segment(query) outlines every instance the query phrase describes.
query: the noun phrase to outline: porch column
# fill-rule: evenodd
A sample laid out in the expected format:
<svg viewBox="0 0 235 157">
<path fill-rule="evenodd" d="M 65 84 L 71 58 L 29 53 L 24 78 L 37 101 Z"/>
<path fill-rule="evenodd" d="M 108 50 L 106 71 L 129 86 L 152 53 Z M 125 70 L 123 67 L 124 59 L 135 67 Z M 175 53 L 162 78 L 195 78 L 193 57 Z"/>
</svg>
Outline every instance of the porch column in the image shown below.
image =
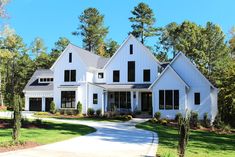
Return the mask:
<svg viewBox="0 0 235 157">
<path fill-rule="evenodd" d="M 105 103 L 104 105 L 105 101 L 104 99 L 105 97 L 105 92 L 102 93 L 101 104 L 101 113 L 103 116 L 104 112 L 104 107 Z"/>
<path fill-rule="evenodd" d="M 138 111 L 139 109 L 139 91 L 136 91 L 136 104 L 135 104 Z"/>
<path fill-rule="evenodd" d="M 134 99 L 133 101 L 134 94 L 132 90 L 131 92 L 131 112 L 135 111 L 134 110 Z"/>
<path fill-rule="evenodd" d="M 27 96 L 25 96 L 25 111 L 29 111 L 29 97 Z"/>
<path fill-rule="evenodd" d="M 46 100 L 45 102 L 45 97 L 43 95 L 42 100 L 42 111 L 45 111 L 45 106 Z"/>
<path fill-rule="evenodd" d="M 155 102 L 155 95 L 153 91 L 152 94 L 152 116 L 153 118 L 156 111 L 155 110 L 155 105 L 156 107 Z"/>
<path fill-rule="evenodd" d="M 107 112 L 108 100 L 108 92 L 106 90 L 104 97 L 105 95 L 104 99 L 105 97 L 104 106 L 104 112 Z"/>
</svg>

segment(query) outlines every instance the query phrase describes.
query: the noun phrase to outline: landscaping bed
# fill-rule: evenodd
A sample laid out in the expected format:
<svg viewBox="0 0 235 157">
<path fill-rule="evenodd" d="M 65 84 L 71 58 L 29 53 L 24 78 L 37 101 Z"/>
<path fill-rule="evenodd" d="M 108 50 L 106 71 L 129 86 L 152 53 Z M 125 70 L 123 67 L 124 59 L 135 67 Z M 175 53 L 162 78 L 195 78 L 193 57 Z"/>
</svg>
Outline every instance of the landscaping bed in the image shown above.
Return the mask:
<svg viewBox="0 0 235 157">
<path fill-rule="evenodd" d="M 189 137 L 189 141 L 188 145 L 186 149 L 186 156 L 189 157 L 213 157 L 217 156 L 224 157 L 229 157 L 234 156 L 235 152 L 235 134 L 233 130 L 229 132 L 223 132 L 209 128 L 205 128 L 199 127 L 201 128 L 197 128 L 191 129 Z M 161 156 L 162 157 L 166 156 L 173 157 L 177 157 L 178 137 L 178 132 L 177 123 L 173 121 L 174 122 L 160 123 L 155 123 L 150 121 L 139 124 L 137 124 L 136 127 L 139 128 L 156 132 L 158 134 L 159 138 L 159 143 L 157 152 L 157 156 Z"/>
<path fill-rule="evenodd" d="M 83 125 L 78 124 L 58 123 L 50 122 L 46 121 L 46 122 L 39 120 L 29 121 L 25 119 L 22 120 L 22 127 L 20 131 L 20 143 L 16 145 L 16 144 L 13 143 L 11 138 L 12 134 L 12 120 L 10 119 L 0 119 L 0 152 L 8 151 L 27 148 L 60 141 L 79 136 L 91 133 L 97 131 L 94 128 Z"/>
</svg>

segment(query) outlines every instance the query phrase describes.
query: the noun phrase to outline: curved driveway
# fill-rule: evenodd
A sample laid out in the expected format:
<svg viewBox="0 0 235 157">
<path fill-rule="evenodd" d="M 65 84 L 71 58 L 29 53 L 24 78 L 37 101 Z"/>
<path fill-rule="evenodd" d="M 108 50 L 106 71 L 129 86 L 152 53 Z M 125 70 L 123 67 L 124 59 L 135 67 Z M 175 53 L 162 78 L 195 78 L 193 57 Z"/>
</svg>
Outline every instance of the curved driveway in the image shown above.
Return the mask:
<svg viewBox="0 0 235 157">
<path fill-rule="evenodd" d="M 97 129 L 97 131 L 93 133 L 87 135 L 74 138 L 65 141 L 49 144 L 27 149 L 9 152 L 4 153 L 0 153 L 0 157 L 71 157 L 122 157 L 155 156 L 156 152 L 158 139 L 156 133 L 135 128 L 135 124 L 144 120 L 139 119 L 135 119 L 129 122 L 122 123 L 114 122 L 99 122 L 89 121 L 67 120 L 59 120 L 53 119 L 53 121 L 65 122 L 72 123 L 88 125 Z"/>
</svg>

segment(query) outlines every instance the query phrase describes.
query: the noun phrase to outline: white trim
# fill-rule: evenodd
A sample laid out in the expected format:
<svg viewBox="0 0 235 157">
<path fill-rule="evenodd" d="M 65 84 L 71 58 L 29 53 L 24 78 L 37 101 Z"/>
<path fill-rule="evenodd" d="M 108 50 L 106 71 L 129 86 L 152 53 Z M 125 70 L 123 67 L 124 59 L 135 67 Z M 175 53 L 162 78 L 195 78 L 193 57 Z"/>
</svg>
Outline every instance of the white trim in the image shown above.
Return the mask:
<svg viewBox="0 0 235 157">
<path fill-rule="evenodd" d="M 188 84 L 182 79 L 170 65 L 168 65 L 163 71 L 160 75 L 151 85 L 148 89 L 150 89 L 156 84 L 159 79 L 160 81 L 160 79 L 165 73 L 168 69 L 172 70 L 176 75 L 180 81 L 184 84 L 185 84 L 185 86 L 189 89 L 190 88 Z"/>
</svg>

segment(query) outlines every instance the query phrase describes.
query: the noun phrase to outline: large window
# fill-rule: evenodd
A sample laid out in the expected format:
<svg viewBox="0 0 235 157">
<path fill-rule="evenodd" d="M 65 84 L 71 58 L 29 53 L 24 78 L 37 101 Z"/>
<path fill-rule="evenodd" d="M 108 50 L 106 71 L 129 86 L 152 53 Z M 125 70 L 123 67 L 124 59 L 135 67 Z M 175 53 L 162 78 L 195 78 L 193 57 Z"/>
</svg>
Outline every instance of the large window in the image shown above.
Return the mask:
<svg viewBox="0 0 235 157">
<path fill-rule="evenodd" d="M 143 81 L 145 82 L 149 82 L 150 80 L 150 69 L 145 69 L 143 72 Z"/>
<path fill-rule="evenodd" d="M 194 101 L 195 105 L 200 105 L 200 93 L 194 93 Z"/>
<path fill-rule="evenodd" d="M 179 90 L 159 90 L 159 109 L 161 110 L 165 109 L 167 110 L 171 110 L 173 109 L 178 110 L 179 108 Z"/>
<path fill-rule="evenodd" d="M 75 91 L 61 91 L 61 108 L 75 108 Z"/>
<path fill-rule="evenodd" d="M 99 94 L 95 93 L 93 95 L 93 104 L 98 104 L 98 95 Z"/>
<path fill-rule="evenodd" d="M 128 82 L 134 82 L 135 80 L 135 61 L 128 61 Z"/>
<path fill-rule="evenodd" d="M 110 109 L 114 107 L 119 110 L 121 111 L 123 109 L 130 109 L 131 107 L 131 96 L 130 92 L 111 92 L 110 94 L 109 92 L 108 102 L 109 106 L 108 108 Z"/>
<path fill-rule="evenodd" d="M 130 44 L 130 54 L 133 54 L 133 46 L 134 45 Z"/>
<path fill-rule="evenodd" d="M 65 70 L 64 73 L 64 81 L 67 82 L 75 82 L 76 80 L 76 70 Z"/>
<path fill-rule="evenodd" d="M 119 70 L 114 70 L 113 73 L 113 82 L 119 82 L 120 80 L 120 74 Z"/>
</svg>

